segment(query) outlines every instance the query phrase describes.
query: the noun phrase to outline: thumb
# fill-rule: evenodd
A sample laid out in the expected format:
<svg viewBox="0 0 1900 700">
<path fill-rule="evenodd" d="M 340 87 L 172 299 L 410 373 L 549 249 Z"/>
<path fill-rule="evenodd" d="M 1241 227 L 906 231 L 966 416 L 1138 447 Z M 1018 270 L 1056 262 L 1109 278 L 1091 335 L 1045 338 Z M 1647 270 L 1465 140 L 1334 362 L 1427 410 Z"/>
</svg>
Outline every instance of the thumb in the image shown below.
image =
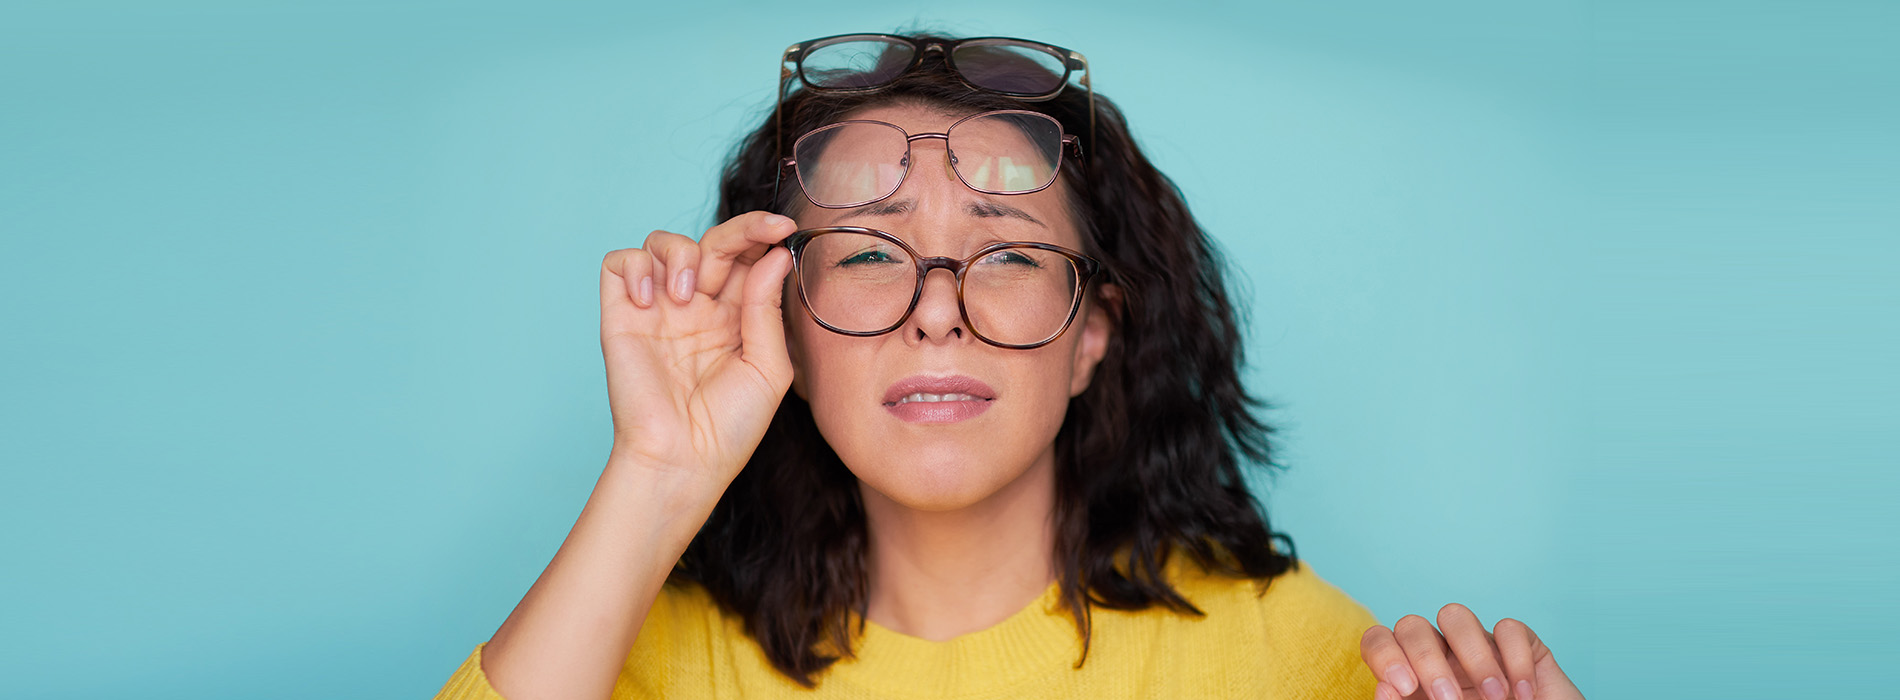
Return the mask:
<svg viewBox="0 0 1900 700">
<path fill-rule="evenodd" d="M 783 282 L 791 267 L 791 252 L 781 247 L 774 247 L 749 268 L 745 275 L 740 324 L 742 361 L 755 367 L 782 390 L 790 384 L 793 370 L 787 351 L 782 310 Z"/>
</svg>

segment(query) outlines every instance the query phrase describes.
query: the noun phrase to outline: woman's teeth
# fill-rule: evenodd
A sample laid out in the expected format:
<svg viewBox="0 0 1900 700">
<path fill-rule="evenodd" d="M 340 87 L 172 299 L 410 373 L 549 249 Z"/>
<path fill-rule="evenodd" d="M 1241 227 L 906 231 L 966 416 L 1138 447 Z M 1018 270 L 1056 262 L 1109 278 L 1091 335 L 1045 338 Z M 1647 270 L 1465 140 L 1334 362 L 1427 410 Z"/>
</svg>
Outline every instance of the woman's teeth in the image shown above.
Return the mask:
<svg viewBox="0 0 1900 700">
<path fill-rule="evenodd" d="M 973 401 L 984 400 L 968 394 L 944 394 L 914 393 L 900 399 L 897 403 L 899 405 L 911 402 L 933 402 L 956 401 Z"/>
</svg>

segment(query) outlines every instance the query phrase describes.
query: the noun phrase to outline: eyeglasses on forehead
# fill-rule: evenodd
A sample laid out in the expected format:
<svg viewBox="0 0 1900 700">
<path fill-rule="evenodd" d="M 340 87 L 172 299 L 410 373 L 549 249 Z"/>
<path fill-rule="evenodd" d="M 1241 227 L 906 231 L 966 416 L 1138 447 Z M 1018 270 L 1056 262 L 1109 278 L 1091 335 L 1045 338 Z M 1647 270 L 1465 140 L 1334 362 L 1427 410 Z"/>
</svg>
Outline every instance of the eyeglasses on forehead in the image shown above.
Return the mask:
<svg viewBox="0 0 1900 700">
<path fill-rule="evenodd" d="M 953 39 L 872 33 L 858 33 L 825 37 L 792 44 L 782 53 L 777 105 L 775 109 L 775 142 L 778 155 L 783 156 L 783 102 L 793 83 L 818 92 L 858 92 L 878 90 L 923 65 L 927 55 L 938 54 L 957 79 L 973 89 L 1031 102 L 1052 99 L 1064 90 L 1071 76 L 1080 73 L 1079 84 L 1088 91 L 1089 139 L 1093 145 L 1094 119 L 1093 93 L 1087 59 L 1078 52 L 1043 42 L 1009 37 L 984 37 Z"/>
<path fill-rule="evenodd" d="M 1046 114 L 1024 110 L 999 110 L 975 114 L 960 119 L 941 132 L 909 133 L 897 125 L 870 119 L 849 120 L 824 126 L 800 136 L 793 144 L 792 155 L 781 160 L 780 183 L 775 183 L 775 198 L 786 169 L 791 170 L 808 200 L 823 208 L 846 208 L 870 204 L 893 195 L 908 176 L 913 165 L 911 143 L 935 138 L 945 142 L 945 155 L 954 174 L 967 187 L 986 194 L 1010 195 L 1035 193 L 1052 185 L 1060 172 L 1065 151 L 1079 159 L 1082 149 L 1074 136 L 1064 133 L 1061 124 Z"/>
</svg>

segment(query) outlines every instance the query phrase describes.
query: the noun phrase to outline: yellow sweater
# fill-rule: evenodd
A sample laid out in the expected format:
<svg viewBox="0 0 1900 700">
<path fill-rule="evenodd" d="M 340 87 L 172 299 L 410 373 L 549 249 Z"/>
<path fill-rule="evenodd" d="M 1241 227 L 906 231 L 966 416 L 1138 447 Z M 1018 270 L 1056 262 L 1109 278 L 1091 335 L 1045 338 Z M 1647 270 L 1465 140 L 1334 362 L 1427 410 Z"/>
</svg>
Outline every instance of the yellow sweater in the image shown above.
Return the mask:
<svg viewBox="0 0 1900 700">
<path fill-rule="evenodd" d="M 1072 618 L 1062 609 L 1054 584 L 1034 603 L 993 627 L 939 643 L 917 639 L 869 623 L 855 645 L 856 659 L 843 659 L 819 676 L 816 690 L 807 690 L 778 674 L 744 631 L 738 617 L 721 610 L 699 586 L 667 586 L 656 601 L 618 678 L 612 700 L 643 698 L 831 698 L 852 699 L 1181 698 L 1364 699 L 1372 697 L 1375 679 L 1358 657 L 1359 637 L 1376 620 L 1366 609 L 1305 567 L 1274 579 L 1263 597 L 1253 581 L 1208 575 L 1182 557 L 1173 557 L 1169 575 L 1180 591 L 1207 615 L 1198 618 L 1159 608 L 1133 612 L 1095 609 L 1093 638 L 1084 667 L 1073 668 L 1082 647 Z M 481 643 L 437 695 L 438 700 L 499 700 L 481 670 Z"/>
</svg>

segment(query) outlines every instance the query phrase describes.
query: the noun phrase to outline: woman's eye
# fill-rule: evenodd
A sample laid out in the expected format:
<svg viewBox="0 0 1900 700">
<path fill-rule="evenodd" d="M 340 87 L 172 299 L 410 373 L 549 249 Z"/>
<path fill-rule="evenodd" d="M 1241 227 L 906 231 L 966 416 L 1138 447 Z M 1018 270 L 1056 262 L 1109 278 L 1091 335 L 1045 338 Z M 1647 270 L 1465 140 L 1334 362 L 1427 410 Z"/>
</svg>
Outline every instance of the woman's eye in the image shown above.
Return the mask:
<svg viewBox="0 0 1900 700">
<path fill-rule="evenodd" d="M 1015 251 L 1004 251 L 984 257 L 984 262 L 994 264 L 1017 265 L 1038 268 L 1042 266 L 1037 260 L 1026 254 Z"/>
<path fill-rule="evenodd" d="M 865 251 L 848 257 L 839 262 L 838 265 L 845 266 L 884 263 L 894 262 L 894 258 L 882 251 Z"/>
</svg>

